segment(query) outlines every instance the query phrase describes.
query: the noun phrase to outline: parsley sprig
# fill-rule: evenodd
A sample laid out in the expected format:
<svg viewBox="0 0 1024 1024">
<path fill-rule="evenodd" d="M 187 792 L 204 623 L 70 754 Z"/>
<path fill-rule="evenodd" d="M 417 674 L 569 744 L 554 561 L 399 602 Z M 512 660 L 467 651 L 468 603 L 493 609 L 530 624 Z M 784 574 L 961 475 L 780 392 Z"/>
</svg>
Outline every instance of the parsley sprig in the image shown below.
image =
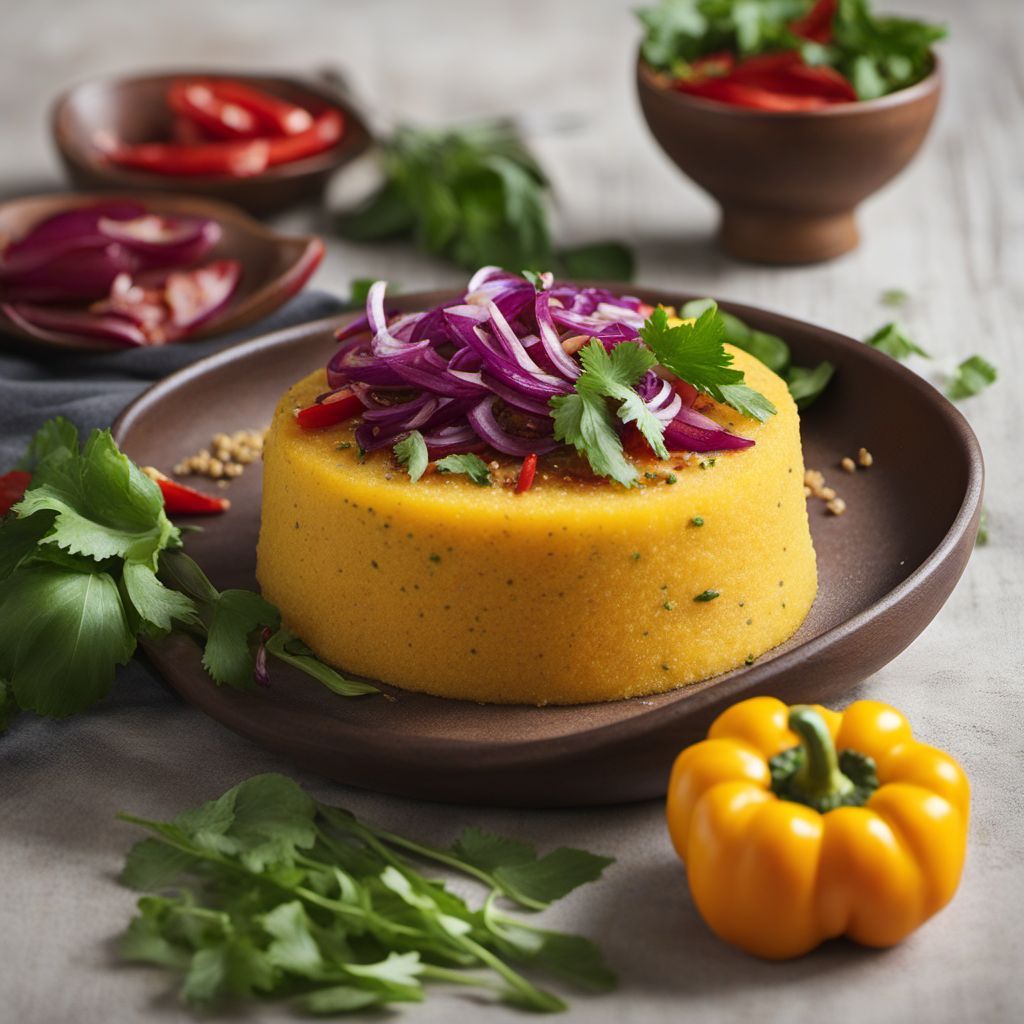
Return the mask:
<svg viewBox="0 0 1024 1024">
<path fill-rule="evenodd" d="M 617 242 L 602 242 L 569 249 L 555 249 L 549 222 L 550 183 L 513 121 L 497 120 L 438 130 L 401 126 L 379 146 L 385 181 L 364 203 L 339 215 L 336 222 L 339 232 L 350 240 L 367 242 L 412 236 L 423 250 L 443 256 L 470 270 L 486 265 L 553 267 L 565 276 L 583 279 L 624 280 L 632 277 L 634 259 L 629 249 Z"/>
<path fill-rule="evenodd" d="M 32 483 L 21 500 L 0 524 L 0 722 L 1 727 L 16 707 L 59 718 L 81 711 L 107 694 L 117 668 L 133 656 L 139 636 L 158 638 L 177 631 L 191 634 L 203 648 L 203 665 L 216 683 L 241 688 L 253 686 L 257 638 L 269 630 L 268 651 L 313 676 L 339 694 L 352 695 L 376 691 L 371 685 L 348 680 L 315 660 L 299 640 L 282 630 L 277 609 L 253 592 L 241 590 L 218 591 L 182 548 L 181 532 L 166 516 L 159 487 L 119 450 L 109 431 L 95 430 L 80 449 L 77 430 L 59 417 L 44 424 L 31 443 L 21 466 L 32 470 Z"/>
<path fill-rule="evenodd" d="M 582 989 L 605 992 L 616 984 L 597 947 L 586 938 L 543 929 L 500 908 L 502 898 L 536 911 L 600 876 L 613 860 L 566 847 L 539 857 L 532 846 L 469 827 L 449 849 L 439 849 L 362 822 L 347 811 L 315 801 L 291 779 L 271 773 L 249 779 L 216 799 L 166 822 L 120 815 L 152 833 L 129 852 L 121 878 L 126 886 L 147 893 L 121 941 L 121 954 L 128 960 L 157 964 L 183 974 L 182 995 L 196 1008 L 208 1008 L 242 996 L 290 997 L 301 1011 L 324 1015 L 423 1000 L 427 981 L 473 986 L 519 1008 L 547 1012 L 565 1009 L 563 999 L 532 982 L 520 969 L 547 974 Z M 477 908 L 419 867 L 426 862 L 456 872 L 484 885 L 489 895 Z"/>
</svg>

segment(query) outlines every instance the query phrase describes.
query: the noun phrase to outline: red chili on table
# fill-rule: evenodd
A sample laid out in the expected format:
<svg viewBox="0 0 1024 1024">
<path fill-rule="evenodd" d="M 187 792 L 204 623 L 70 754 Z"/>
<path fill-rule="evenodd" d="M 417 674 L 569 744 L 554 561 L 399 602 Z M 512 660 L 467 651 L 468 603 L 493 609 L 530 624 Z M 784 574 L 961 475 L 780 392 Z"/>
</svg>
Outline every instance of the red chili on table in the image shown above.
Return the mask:
<svg viewBox="0 0 1024 1024">
<path fill-rule="evenodd" d="M 297 411 L 296 418 L 298 425 L 304 429 L 319 429 L 335 425 L 345 421 L 362 412 L 364 407 L 360 399 L 348 389 L 343 389 L 329 395 L 321 401 Z"/>
</svg>

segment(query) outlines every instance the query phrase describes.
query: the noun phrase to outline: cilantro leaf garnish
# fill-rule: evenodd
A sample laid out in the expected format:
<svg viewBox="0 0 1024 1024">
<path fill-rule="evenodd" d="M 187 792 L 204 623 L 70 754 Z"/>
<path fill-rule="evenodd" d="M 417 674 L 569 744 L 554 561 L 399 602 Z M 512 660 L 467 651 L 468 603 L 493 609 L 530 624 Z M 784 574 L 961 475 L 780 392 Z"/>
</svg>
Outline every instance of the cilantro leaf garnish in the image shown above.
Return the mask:
<svg viewBox="0 0 1024 1024">
<path fill-rule="evenodd" d="M 594 390 L 578 388 L 578 381 L 576 390 L 570 394 L 551 398 L 549 403 L 552 413 L 554 436 L 556 440 L 572 445 L 586 457 L 592 470 L 596 475 L 608 477 L 625 487 L 633 487 L 637 481 L 637 469 L 624 457 L 622 441 L 615 427 L 612 415 L 603 396 Z"/>
<path fill-rule="evenodd" d="M 468 476 L 473 483 L 479 486 L 491 486 L 490 471 L 486 463 L 477 455 L 473 453 L 447 455 L 436 462 L 437 471 L 444 474 L 460 474 Z"/>
<path fill-rule="evenodd" d="M 11 514 L 0 521 L 0 717 L 6 722 L 18 706 L 44 715 L 65 716 L 83 709 L 107 694 L 117 668 L 133 655 L 139 635 L 163 636 L 178 629 L 190 633 L 203 646 L 203 665 L 216 682 L 243 688 L 253 682 L 258 637 L 266 627 L 275 630 L 280 626 L 278 610 L 251 591 L 217 591 L 195 563 L 181 551 L 181 532 L 166 516 L 160 491 L 119 449 L 108 431 L 94 431 L 80 451 L 75 427 L 59 418 L 42 426 L 22 463 L 32 468 L 31 484 Z M 349 682 L 321 663 L 290 633 L 266 650 L 344 696 L 373 691 L 369 684 Z"/>
<path fill-rule="evenodd" d="M 661 364 L 700 391 L 723 403 L 731 405 L 742 414 L 763 422 L 777 411 L 769 400 L 743 384 L 743 372 L 732 368 L 733 357 L 724 350 L 725 326 L 716 306 L 710 306 L 693 322 L 669 326 L 667 313 L 663 307 L 656 308 L 640 330 L 641 336 Z"/>
<path fill-rule="evenodd" d="M 181 974 L 183 997 L 197 1009 L 256 993 L 297 998 L 297 1006 L 306 1012 L 335 1013 L 424 999 L 430 981 L 455 982 L 491 993 L 509 1004 L 537 1011 L 564 1010 L 565 1003 L 521 972 L 546 973 L 581 988 L 601 993 L 616 984 L 598 948 L 585 937 L 541 929 L 501 908 L 506 897 L 534 910 L 601 875 L 611 859 L 564 848 L 539 857 L 530 844 L 468 829 L 451 849 L 439 849 L 361 821 L 345 810 L 316 802 L 288 777 L 270 774 L 252 777 L 216 799 L 164 822 L 123 814 L 118 817 L 151 833 L 129 852 L 120 881 L 144 894 L 119 946 L 124 959 L 158 965 Z M 423 872 L 424 863 L 482 882 L 489 894 L 476 909 L 440 879 Z M 516 879 L 516 887 L 497 879 L 503 871 Z"/>
<path fill-rule="evenodd" d="M 930 354 L 914 342 L 909 336 L 904 326 L 896 320 L 885 324 L 871 335 L 865 339 L 866 344 L 900 361 L 912 355 L 916 355 L 926 358 L 931 358 Z"/>
<path fill-rule="evenodd" d="M 789 390 L 798 408 L 803 411 L 818 398 L 827 386 L 835 372 L 835 367 L 828 361 L 824 361 L 814 368 L 792 366 L 787 375 L 787 382 Z"/>
<path fill-rule="evenodd" d="M 32 564 L 13 573 L 0 586 L 0 678 L 9 681 L 15 701 L 21 708 L 60 718 L 81 710 L 107 694 L 117 666 L 128 662 L 137 644 L 127 620 L 116 581 L 105 572 L 73 572 L 51 564 Z"/>
<path fill-rule="evenodd" d="M 414 482 L 421 478 L 429 463 L 429 456 L 427 447 L 422 435 L 418 430 L 413 430 L 403 439 L 394 445 L 393 452 L 397 461 L 406 468 L 410 478 Z"/>
<path fill-rule="evenodd" d="M 997 368 L 978 354 L 969 357 L 959 364 L 947 387 L 947 396 L 955 401 L 976 395 L 995 382 L 998 376 Z"/>
</svg>

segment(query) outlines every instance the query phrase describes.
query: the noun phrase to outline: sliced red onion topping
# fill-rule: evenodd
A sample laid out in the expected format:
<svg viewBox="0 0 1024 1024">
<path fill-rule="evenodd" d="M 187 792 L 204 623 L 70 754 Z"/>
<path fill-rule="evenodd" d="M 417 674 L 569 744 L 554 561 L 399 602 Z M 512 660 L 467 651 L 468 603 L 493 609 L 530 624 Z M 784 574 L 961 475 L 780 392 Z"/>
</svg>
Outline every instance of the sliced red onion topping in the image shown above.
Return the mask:
<svg viewBox="0 0 1024 1024">
<path fill-rule="evenodd" d="M 453 453 L 491 449 L 517 458 L 550 452 L 559 446 L 553 435 L 550 398 L 570 394 L 582 370 L 577 351 L 595 338 L 610 350 L 624 341 L 636 341 L 645 318 L 640 299 L 554 281 L 549 273 L 530 280 L 495 267 L 484 267 L 474 274 L 460 300 L 419 313 L 396 315 L 385 310 L 386 283 L 378 280 L 369 290 L 365 314 L 338 333 L 341 346 L 326 366 L 329 386 L 351 388 L 367 408 L 355 439 L 367 452 L 389 447 L 415 429 L 422 432 L 432 459 Z M 637 393 L 665 428 L 665 445 L 673 451 L 712 451 L 748 448 L 755 442 L 732 434 L 691 408 L 691 389 L 650 372 L 637 384 Z"/>
</svg>

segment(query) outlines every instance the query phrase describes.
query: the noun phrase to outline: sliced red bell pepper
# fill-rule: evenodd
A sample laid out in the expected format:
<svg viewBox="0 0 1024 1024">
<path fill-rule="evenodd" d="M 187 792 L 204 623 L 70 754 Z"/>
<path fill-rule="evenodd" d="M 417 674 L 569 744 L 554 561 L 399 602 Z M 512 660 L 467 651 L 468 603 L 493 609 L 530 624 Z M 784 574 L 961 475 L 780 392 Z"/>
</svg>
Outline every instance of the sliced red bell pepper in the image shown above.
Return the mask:
<svg viewBox="0 0 1024 1024">
<path fill-rule="evenodd" d="M 806 40 L 824 44 L 832 43 L 833 33 L 832 25 L 837 11 L 837 0 L 818 0 L 806 15 L 791 22 L 788 28 L 796 35 Z"/>
<path fill-rule="evenodd" d="M 820 96 L 803 96 L 771 91 L 722 78 L 712 79 L 691 85 L 682 82 L 676 87 L 688 94 L 750 109 L 779 112 L 816 110 L 828 106 L 833 102 Z"/>
<path fill-rule="evenodd" d="M 242 106 L 219 96 L 211 85 L 203 81 L 184 79 L 173 82 L 168 90 L 167 103 L 175 113 L 189 119 L 208 133 L 221 138 L 236 139 L 251 139 L 262 135 L 261 126 L 254 113 Z"/>
<path fill-rule="evenodd" d="M 23 498 L 26 490 L 31 482 L 31 473 L 20 470 L 14 470 L 0 476 L 0 518 L 10 512 L 11 508 Z"/>
<path fill-rule="evenodd" d="M 728 51 L 723 51 L 702 56 L 688 63 L 681 79 L 688 82 L 701 81 L 711 77 L 718 77 L 729 74 L 735 66 L 736 60 L 735 55 Z"/>
<path fill-rule="evenodd" d="M 154 468 L 143 466 L 143 472 L 156 482 L 162 494 L 166 513 L 173 518 L 177 515 L 206 515 L 223 513 L 230 508 L 230 501 L 225 498 L 218 498 L 204 493 L 198 490 L 170 479 Z"/>
<path fill-rule="evenodd" d="M 343 389 L 329 395 L 322 401 L 299 410 L 296 414 L 296 420 L 302 429 L 320 429 L 341 423 L 361 413 L 364 407 L 360 399 L 348 389 Z"/>
<path fill-rule="evenodd" d="M 305 108 L 260 89 L 255 88 L 233 79 L 213 79 L 205 83 L 218 100 L 236 105 L 250 112 L 261 125 L 261 134 L 288 136 L 301 134 L 311 128 L 314 122 L 312 114 Z"/>
<path fill-rule="evenodd" d="M 269 147 L 268 162 L 271 167 L 304 159 L 329 149 L 339 141 L 344 131 L 344 119 L 338 110 L 329 109 L 318 115 L 306 131 L 286 137 L 272 138 L 268 140 Z"/>
<path fill-rule="evenodd" d="M 516 494 L 523 493 L 529 490 L 533 485 L 536 473 L 538 458 L 537 454 L 531 453 L 524 458 L 517 480 L 515 491 Z"/>
<path fill-rule="evenodd" d="M 786 67 L 766 68 L 756 62 L 757 57 L 739 64 L 726 81 L 779 94 L 802 97 L 818 97 L 834 102 L 853 102 L 858 98 L 852 85 L 840 72 L 828 66 L 810 66 L 798 61 Z"/>
<path fill-rule="evenodd" d="M 124 167 L 169 176 L 208 176 L 247 177 L 262 173 L 267 168 L 270 144 L 267 139 L 207 142 L 197 145 L 174 143 L 154 143 L 126 144 L 102 137 L 95 140 L 98 149 L 112 162 Z"/>
</svg>

